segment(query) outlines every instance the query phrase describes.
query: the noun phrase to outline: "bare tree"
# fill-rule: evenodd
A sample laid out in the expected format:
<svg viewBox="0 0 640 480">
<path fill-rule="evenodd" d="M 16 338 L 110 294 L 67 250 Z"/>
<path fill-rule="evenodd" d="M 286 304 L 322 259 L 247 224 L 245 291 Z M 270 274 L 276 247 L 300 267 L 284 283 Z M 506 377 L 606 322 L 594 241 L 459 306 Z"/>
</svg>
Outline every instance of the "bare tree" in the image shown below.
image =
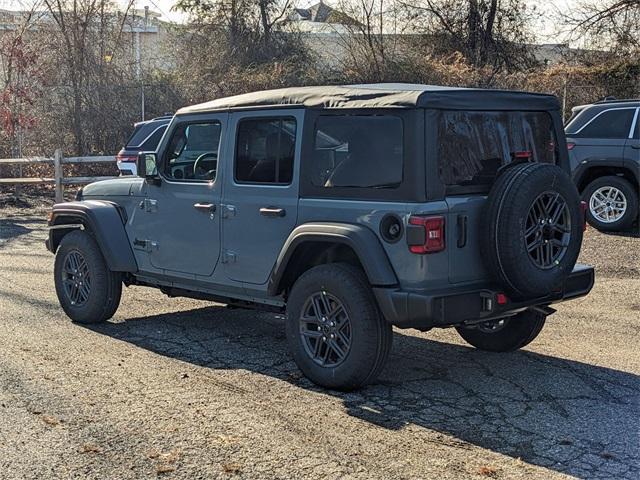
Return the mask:
<svg viewBox="0 0 640 480">
<path fill-rule="evenodd" d="M 604 48 L 622 54 L 640 54 L 640 0 L 583 0 L 573 8 L 566 11 L 559 12 L 558 18 L 564 25 L 564 30 L 568 31 L 570 40 L 583 39 L 588 45 L 598 48 Z"/>
</svg>

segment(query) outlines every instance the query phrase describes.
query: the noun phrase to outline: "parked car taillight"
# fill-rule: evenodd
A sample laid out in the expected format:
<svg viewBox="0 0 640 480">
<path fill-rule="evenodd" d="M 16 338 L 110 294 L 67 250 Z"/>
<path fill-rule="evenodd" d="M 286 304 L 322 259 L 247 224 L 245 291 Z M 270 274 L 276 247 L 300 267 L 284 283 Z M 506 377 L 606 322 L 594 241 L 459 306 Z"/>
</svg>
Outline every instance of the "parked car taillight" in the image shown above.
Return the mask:
<svg viewBox="0 0 640 480">
<path fill-rule="evenodd" d="M 409 219 L 409 227 L 407 230 L 407 240 L 410 252 L 418 254 L 423 254 L 439 252 L 445 249 L 445 220 L 443 216 L 411 216 Z"/>
<path fill-rule="evenodd" d="M 576 145 L 575 143 L 571 142 L 567 142 L 567 150 L 572 150 Z"/>
<path fill-rule="evenodd" d="M 588 206 L 586 201 L 581 201 L 580 204 L 583 226 L 583 231 L 587 231 L 587 210 Z"/>
<path fill-rule="evenodd" d="M 136 162 L 138 156 L 132 155 L 119 154 L 116 156 L 116 160 L 120 162 Z"/>
</svg>

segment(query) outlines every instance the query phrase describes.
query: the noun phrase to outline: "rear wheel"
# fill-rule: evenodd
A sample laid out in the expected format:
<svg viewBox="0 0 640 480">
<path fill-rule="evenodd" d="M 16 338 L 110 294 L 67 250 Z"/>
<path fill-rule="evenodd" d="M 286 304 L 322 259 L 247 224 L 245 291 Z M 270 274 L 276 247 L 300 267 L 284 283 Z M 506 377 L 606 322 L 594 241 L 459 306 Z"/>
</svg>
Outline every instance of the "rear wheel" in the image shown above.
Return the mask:
<svg viewBox="0 0 640 480">
<path fill-rule="evenodd" d="M 306 271 L 296 282 L 288 298 L 286 331 L 288 343 L 294 359 L 301 370 L 311 381 L 324 387 L 342 390 L 352 390 L 375 380 L 385 364 L 392 342 L 392 328 L 381 316 L 366 278 L 359 269 L 347 264 L 336 263 L 318 266 Z"/>
<path fill-rule="evenodd" d="M 94 238 L 85 231 L 77 230 L 67 234 L 62 238 L 56 254 L 54 270 L 56 292 L 61 306 L 67 315 L 75 322 L 88 324 L 101 322 L 111 318 L 117 309 L 121 298 L 122 284 L 121 273 L 110 271 Z"/>
<path fill-rule="evenodd" d="M 532 311 L 527 311 L 513 316 L 481 323 L 470 326 L 455 327 L 461 337 L 468 343 L 478 349 L 495 352 L 503 352 L 512 351 L 526 346 L 536 338 L 545 324 L 546 316 L 540 313 Z"/>
<path fill-rule="evenodd" d="M 638 217 L 638 195 L 631 184 L 626 179 L 615 176 L 607 176 L 596 179 L 587 186 L 583 193 L 583 199 L 587 204 L 587 218 L 590 224 L 601 231 L 623 231 L 629 229 Z"/>
</svg>

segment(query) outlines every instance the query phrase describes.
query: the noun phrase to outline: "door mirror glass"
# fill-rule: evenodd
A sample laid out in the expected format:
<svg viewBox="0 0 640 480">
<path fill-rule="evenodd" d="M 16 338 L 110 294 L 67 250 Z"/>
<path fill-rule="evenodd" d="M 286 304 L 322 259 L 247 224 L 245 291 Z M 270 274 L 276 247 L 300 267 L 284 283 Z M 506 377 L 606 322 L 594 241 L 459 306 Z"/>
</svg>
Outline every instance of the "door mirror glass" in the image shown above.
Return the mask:
<svg viewBox="0 0 640 480">
<path fill-rule="evenodd" d="M 148 180 L 154 180 L 158 178 L 157 161 L 155 153 L 143 152 L 138 153 L 137 168 L 138 177 L 139 176 Z"/>
</svg>

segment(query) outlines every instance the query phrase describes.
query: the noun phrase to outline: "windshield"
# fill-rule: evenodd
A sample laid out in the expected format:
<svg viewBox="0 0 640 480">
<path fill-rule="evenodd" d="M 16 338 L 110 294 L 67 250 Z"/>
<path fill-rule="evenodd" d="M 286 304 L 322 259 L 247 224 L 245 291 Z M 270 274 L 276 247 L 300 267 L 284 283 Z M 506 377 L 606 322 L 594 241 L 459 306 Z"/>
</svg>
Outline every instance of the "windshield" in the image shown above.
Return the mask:
<svg viewBox="0 0 640 480">
<path fill-rule="evenodd" d="M 439 168 L 441 180 L 452 190 L 473 186 L 473 190 L 488 191 L 501 167 L 515 161 L 556 163 L 557 149 L 552 117 L 546 112 L 534 112 L 442 111 L 438 127 Z"/>
</svg>

